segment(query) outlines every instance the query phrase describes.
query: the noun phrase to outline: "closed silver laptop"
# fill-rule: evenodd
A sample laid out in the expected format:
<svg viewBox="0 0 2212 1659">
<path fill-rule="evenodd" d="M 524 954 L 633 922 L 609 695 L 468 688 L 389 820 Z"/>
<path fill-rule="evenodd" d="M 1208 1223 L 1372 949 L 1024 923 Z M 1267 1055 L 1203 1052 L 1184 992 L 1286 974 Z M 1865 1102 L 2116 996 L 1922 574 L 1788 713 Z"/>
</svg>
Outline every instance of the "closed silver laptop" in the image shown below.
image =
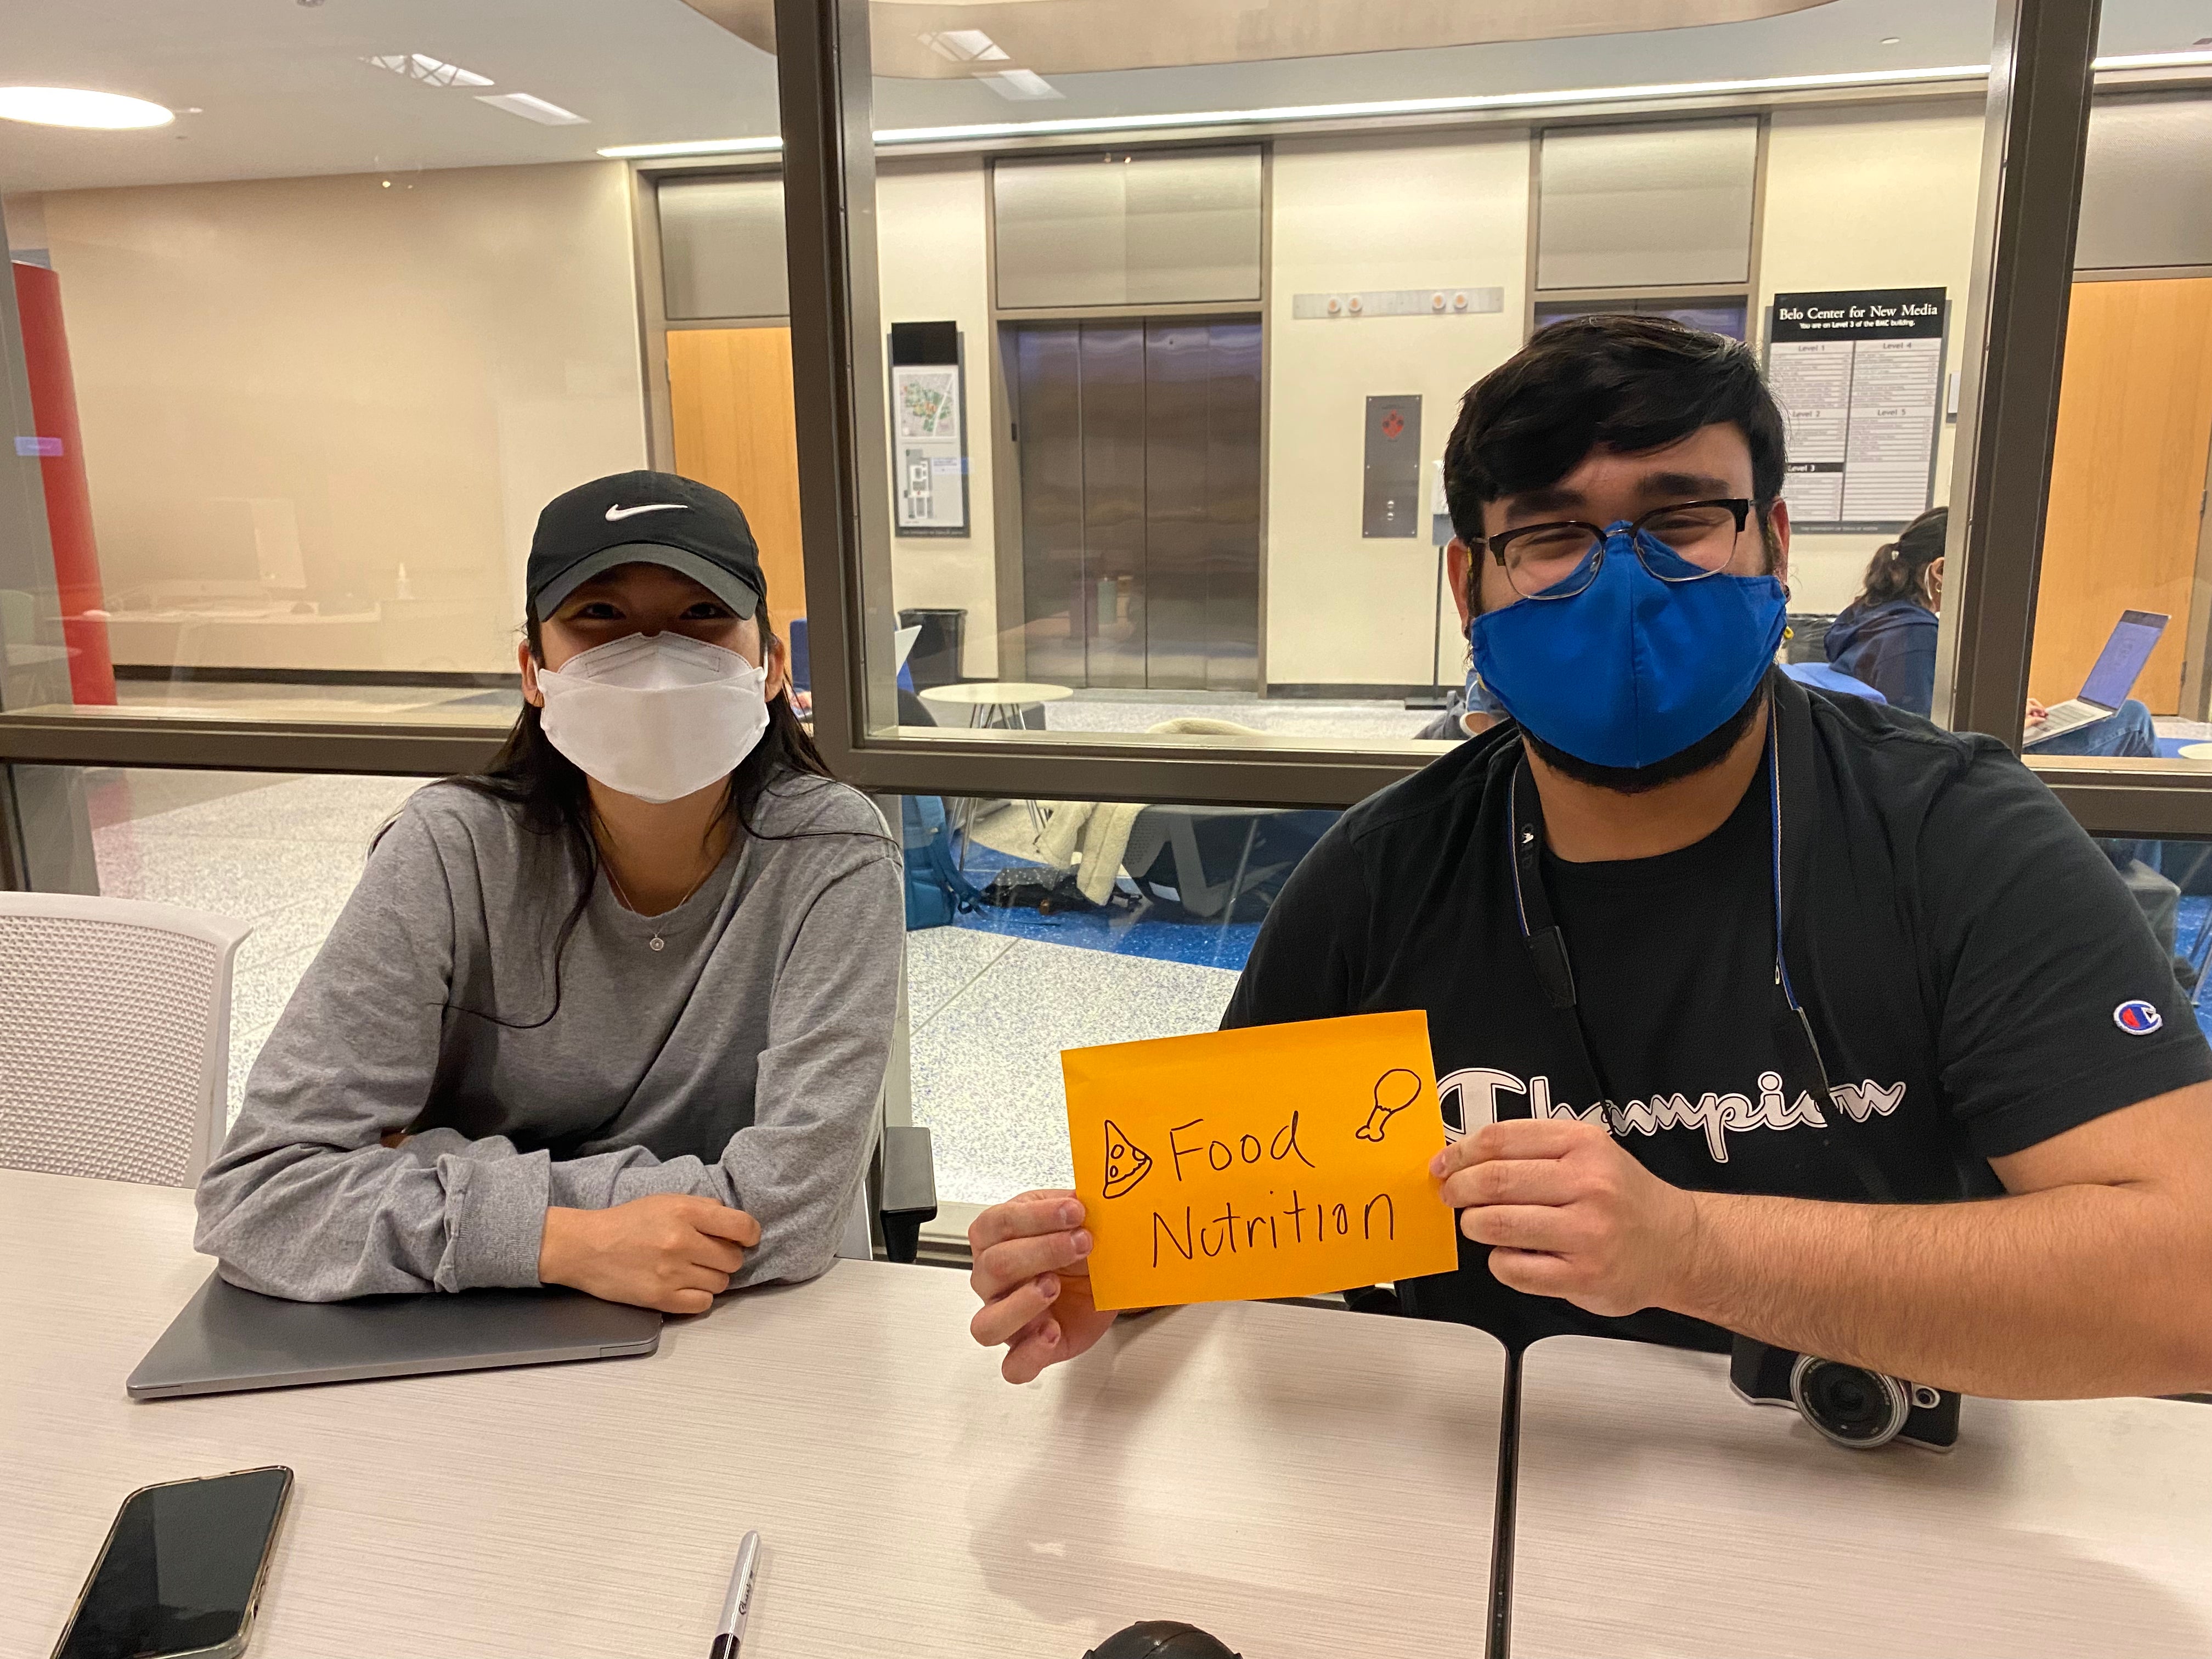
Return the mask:
<svg viewBox="0 0 2212 1659">
<path fill-rule="evenodd" d="M 657 1348 L 662 1316 L 654 1310 L 609 1303 L 566 1289 L 522 1289 L 374 1297 L 336 1303 L 295 1302 L 258 1295 L 211 1274 L 127 1379 L 130 1396 L 144 1399 L 646 1354 Z"/>
</svg>

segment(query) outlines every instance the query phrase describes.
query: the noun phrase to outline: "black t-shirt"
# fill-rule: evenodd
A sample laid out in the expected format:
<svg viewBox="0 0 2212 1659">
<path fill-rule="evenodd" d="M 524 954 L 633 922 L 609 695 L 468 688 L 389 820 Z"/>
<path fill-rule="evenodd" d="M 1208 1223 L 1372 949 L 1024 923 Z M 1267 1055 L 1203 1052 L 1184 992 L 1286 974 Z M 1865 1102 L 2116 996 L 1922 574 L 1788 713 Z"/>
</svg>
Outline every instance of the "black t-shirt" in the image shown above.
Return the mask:
<svg viewBox="0 0 2212 1659">
<path fill-rule="evenodd" d="M 1448 1135 L 1497 1119 L 1568 1114 L 1605 1120 L 1623 1146 L 1662 1178 L 1689 1188 L 1858 1200 L 1936 1201 L 2001 1193 L 1990 1162 L 2112 1110 L 2212 1077 L 2212 1058 L 2166 957 L 2110 864 L 2053 798 L 2005 749 L 1868 702 L 1812 695 L 1777 676 L 1787 969 L 1824 1060 L 1832 1097 L 1776 1033 L 1773 818 L 1765 768 L 1727 822 L 1698 844 L 1655 859 L 1575 866 L 1545 854 L 1542 877 L 1573 963 L 1582 1031 L 1541 994 L 1520 927 L 1509 851 L 1510 787 L 1520 747 L 1510 731 L 1465 746 L 1346 813 L 1289 880 L 1262 930 L 1224 1023 L 1231 1027 L 1417 1007 L 1426 1011 Z M 1510 1342 L 1568 1331 L 1724 1346 L 1714 1328 L 1658 1310 L 1614 1321 L 1498 1285 L 1481 1247 L 1462 1241 L 1460 1270 L 1403 1287 L 1418 1313 L 1482 1325 Z"/>
</svg>

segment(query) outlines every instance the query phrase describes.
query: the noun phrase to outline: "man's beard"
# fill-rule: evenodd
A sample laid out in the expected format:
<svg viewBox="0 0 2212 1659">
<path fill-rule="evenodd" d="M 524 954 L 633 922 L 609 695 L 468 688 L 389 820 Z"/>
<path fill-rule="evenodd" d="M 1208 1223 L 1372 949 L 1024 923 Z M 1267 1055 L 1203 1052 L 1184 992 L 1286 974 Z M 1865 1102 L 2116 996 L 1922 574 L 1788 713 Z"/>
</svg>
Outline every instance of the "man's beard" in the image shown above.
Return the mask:
<svg viewBox="0 0 2212 1659">
<path fill-rule="evenodd" d="M 1547 742 L 1524 726 L 1522 730 L 1538 756 L 1550 767 L 1572 781 L 1626 795 L 1641 794 L 1709 769 L 1728 755 L 1750 726 L 1769 693 L 1764 680 L 1743 705 L 1711 732 L 1675 753 L 1645 766 L 1624 768 L 1601 765 L 1583 760 Z"/>
</svg>

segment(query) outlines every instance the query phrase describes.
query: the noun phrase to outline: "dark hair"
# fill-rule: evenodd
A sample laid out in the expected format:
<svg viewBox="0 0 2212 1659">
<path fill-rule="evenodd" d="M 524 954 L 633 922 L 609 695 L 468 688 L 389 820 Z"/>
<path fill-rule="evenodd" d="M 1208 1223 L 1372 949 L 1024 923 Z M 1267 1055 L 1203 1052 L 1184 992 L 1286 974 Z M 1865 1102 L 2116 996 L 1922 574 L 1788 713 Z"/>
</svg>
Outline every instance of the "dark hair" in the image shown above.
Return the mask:
<svg viewBox="0 0 2212 1659">
<path fill-rule="evenodd" d="M 1680 751 L 1644 767 L 1613 767 L 1585 761 L 1549 743 L 1525 726 L 1522 733 L 1552 769 L 1577 781 L 1623 794 L 1638 795 L 1708 769 L 1730 752 L 1748 729 L 1770 694 L 1764 679 L 1737 711 L 1711 732 Z"/>
<path fill-rule="evenodd" d="M 591 898 L 599 864 L 586 775 L 545 736 L 540 708 L 526 702 L 508 737 L 481 772 L 442 779 L 510 806 L 526 831 L 564 841 L 580 875 L 579 895 L 562 924 L 553 948 L 553 1000 L 546 1013 L 536 1020 L 513 1024 L 477 1010 L 481 1017 L 519 1029 L 534 1029 L 550 1022 L 561 1006 L 561 957 Z M 829 779 L 834 775 L 793 709 L 787 687 L 768 703 L 769 726 L 760 740 L 729 776 L 726 797 L 714 823 L 732 817 L 743 835 L 758 836 L 755 817 L 760 800 L 776 775 L 789 773 Z M 543 663 L 542 622 L 533 604 L 526 613 L 526 636 L 532 659 Z M 764 653 L 776 641 L 765 602 L 756 612 Z"/>
<path fill-rule="evenodd" d="M 1468 548 L 1480 550 L 1485 535 L 1482 507 L 1503 496 L 1556 483 L 1598 447 L 1633 453 L 1676 441 L 1709 424 L 1734 423 L 1745 435 L 1752 460 L 1753 495 L 1762 525 L 1784 483 L 1785 437 L 1783 419 L 1751 352 L 1743 343 L 1662 317 L 1605 313 L 1564 319 L 1537 331 L 1522 350 L 1468 389 L 1444 453 L 1444 485 L 1453 531 Z"/>
<path fill-rule="evenodd" d="M 1923 512 L 1909 524 L 1895 540 L 1877 549 L 1868 568 L 1859 603 L 1870 607 L 1905 597 L 1931 610 L 1935 608 L 1928 581 L 1928 567 L 1944 556 L 1948 531 L 1948 507 L 1938 506 Z"/>
</svg>

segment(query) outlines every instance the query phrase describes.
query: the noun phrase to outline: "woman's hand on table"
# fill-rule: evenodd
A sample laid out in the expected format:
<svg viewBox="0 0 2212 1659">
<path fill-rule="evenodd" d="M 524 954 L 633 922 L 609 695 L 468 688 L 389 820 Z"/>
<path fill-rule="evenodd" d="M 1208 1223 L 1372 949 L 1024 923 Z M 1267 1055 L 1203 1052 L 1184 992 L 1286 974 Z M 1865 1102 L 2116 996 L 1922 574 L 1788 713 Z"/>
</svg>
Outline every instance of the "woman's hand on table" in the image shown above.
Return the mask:
<svg viewBox="0 0 2212 1659">
<path fill-rule="evenodd" d="M 538 1268 L 541 1283 L 567 1285 L 603 1299 L 684 1315 L 704 1312 L 743 1266 L 745 1252 L 760 1243 L 760 1225 L 750 1214 L 693 1194 L 655 1194 L 601 1210 L 553 1208 L 547 1210 Z"/>
</svg>

